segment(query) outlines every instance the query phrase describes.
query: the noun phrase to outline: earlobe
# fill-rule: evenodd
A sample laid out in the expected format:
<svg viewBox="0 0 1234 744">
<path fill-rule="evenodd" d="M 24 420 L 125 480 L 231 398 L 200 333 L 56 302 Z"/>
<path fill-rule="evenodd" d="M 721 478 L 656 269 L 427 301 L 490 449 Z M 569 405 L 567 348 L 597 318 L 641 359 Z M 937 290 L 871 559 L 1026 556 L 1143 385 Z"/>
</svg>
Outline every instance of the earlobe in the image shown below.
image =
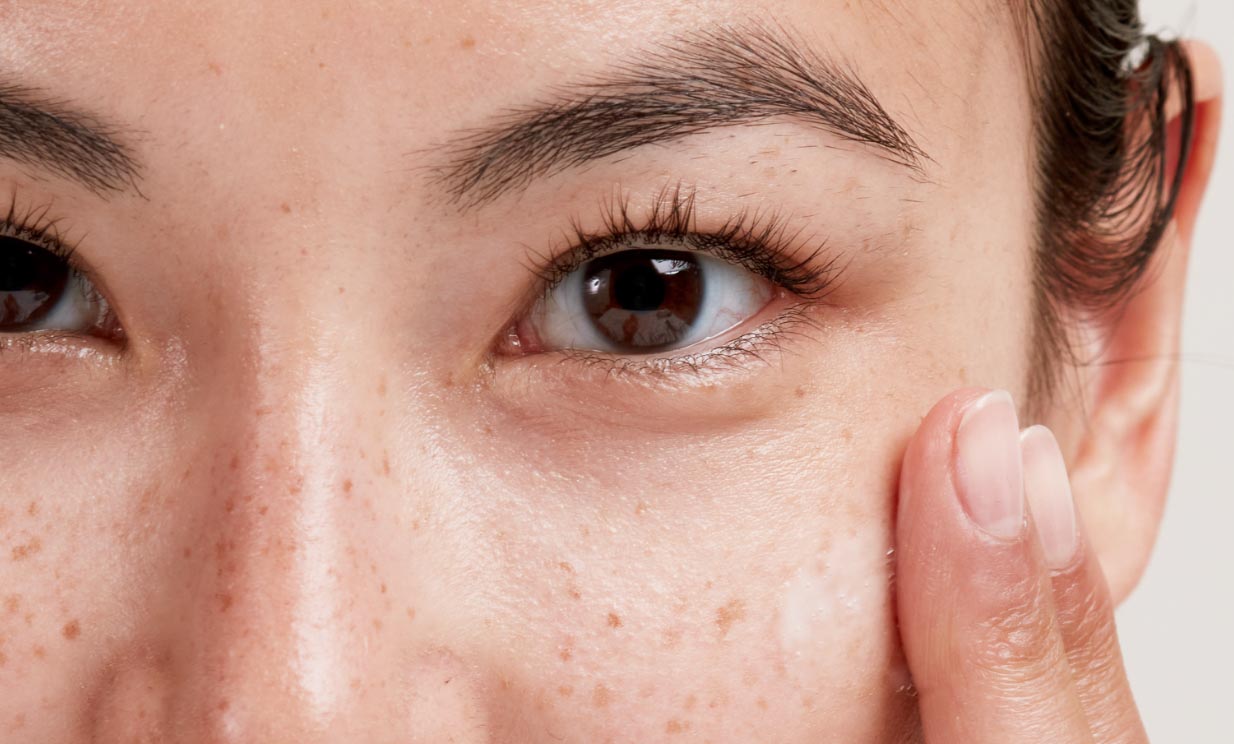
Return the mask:
<svg viewBox="0 0 1234 744">
<path fill-rule="evenodd" d="M 1172 471 L 1179 402 L 1178 362 L 1188 257 L 1195 223 L 1214 161 L 1220 128 L 1221 68 L 1215 53 L 1205 45 L 1188 41 L 1183 47 L 1191 63 L 1196 106 L 1189 158 L 1186 162 L 1173 216 L 1142 284 L 1117 313 L 1089 330 L 1094 345 L 1082 371 L 1084 408 L 1070 415 L 1069 457 L 1076 502 L 1106 575 L 1115 601 L 1120 603 L 1137 584 L 1146 565 L 1159 528 Z M 1178 153 L 1186 140 L 1182 100 L 1176 91 L 1168 101 L 1168 152 Z M 1174 170 L 1177 156 L 1169 164 Z"/>
</svg>

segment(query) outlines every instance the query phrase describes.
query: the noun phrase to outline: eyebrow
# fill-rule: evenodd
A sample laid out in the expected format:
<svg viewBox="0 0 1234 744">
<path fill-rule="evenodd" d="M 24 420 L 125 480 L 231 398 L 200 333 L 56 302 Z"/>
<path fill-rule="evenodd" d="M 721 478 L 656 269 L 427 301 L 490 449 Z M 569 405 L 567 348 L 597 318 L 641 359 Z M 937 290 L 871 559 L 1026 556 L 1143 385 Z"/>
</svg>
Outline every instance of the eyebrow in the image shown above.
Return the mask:
<svg viewBox="0 0 1234 744">
<path fill-rule="evenodd" d="M 23 165 L 37 168 L 75 181 L 99 195 L 128 190 L 136 192 L 140 171 L 139 164 L 130 150 L 122 141 L 117 130 L 96 117 L 74 108 L 66 102 L 48 98 L 35 89 L 17 85 L 0 83 L 0 156 Z"/>
<path fill-rule="evenodd" d="M 747 125 L 778 116 L 806 122 L 847 140 L 872 147 L 888 160 L 920 174 L 928 156 L 884 108 L 852 68 L 819 53 L 781 26 L 754 25 L 741 27 L 721 27 L 680 37 L 639 55 L 637 62 L 620 65 L 603 75 L 559 88 L 543 101 L 505 110 L 488 127 L 462 132 L 444 147 L 444 165 L 433 168 L 436 180 L 455 204 L 465 209 L 480 206 L 540 178 L 645 145 L 664 143 L 728 126 Z"/>
</svg>

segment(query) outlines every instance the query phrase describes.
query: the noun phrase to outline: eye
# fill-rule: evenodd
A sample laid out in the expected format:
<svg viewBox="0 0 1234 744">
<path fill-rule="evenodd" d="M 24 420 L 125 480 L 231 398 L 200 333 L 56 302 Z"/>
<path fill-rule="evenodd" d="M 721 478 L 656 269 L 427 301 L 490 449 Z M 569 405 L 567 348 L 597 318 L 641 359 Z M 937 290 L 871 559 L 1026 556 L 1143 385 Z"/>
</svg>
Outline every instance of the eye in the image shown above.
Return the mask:
<svg viewBox="0 0 1234 744">
<path fill-rule="evenodd" d="M 85 276 L 72 266 L 66 258 L 34 242 L 17 237 L 0 235 L 0 334 L 23 334 L 44 331 L 62 331 L 76 334 L 114 337 L 119 331 L 106 301 Z"/>
<path fill-rule="evenodd" d="M 517 344 L 525 350 L 583 350 L 614 354 L 646 354 L 684 349 L 725 333 L 759 313 L 772 299 L 776 289 L 769 281 L 734 263 L 696 251 L 635 248 L 606 254 L 588 261 L 562 278 L 517 326 Z"/>
</svg>

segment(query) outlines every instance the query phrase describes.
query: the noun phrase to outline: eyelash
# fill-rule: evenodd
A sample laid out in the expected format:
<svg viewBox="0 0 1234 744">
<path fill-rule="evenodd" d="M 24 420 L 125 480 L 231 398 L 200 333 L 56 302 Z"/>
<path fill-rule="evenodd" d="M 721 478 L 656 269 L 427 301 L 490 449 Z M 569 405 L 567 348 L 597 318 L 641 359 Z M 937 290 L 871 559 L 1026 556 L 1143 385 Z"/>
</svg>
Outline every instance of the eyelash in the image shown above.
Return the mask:
<svg viewBox="0 0 1234 744">
<path fill-rule="evenodd" d="M 540 296 L 548 295 L 561 281 L 592 259 L 638 245 L 665 246 L 708 253 L 746 268 L 799 300 L 771 320 L 721 346 L 698 353 L 645 357 L 615 357 L 590 351 L 568 350 L 555 352 L 562 361 L 577 362 L 612 376 L 665 376 L 682 373 L 696 374 L 731 369 L 749 361 L 764 362 L 769 352 L 781 351 L 785 338 L 802 335 L 815 325 L 808 309 L 823 302 L 838 285 L 844 271 L 839 256 L 826 257 L 828 247 L 825 241 L 802 256 L 802 230 L 790 230 L 787 221 L 778 213 L 741 210 L 712 231 L 701 230 L 696 222 L 696 193 L 678 186 L 661 191 L 641 220 L 632 209 L 628 194 L 615 198 L 601 207 L 601 229 L 587 232 L 578 218 L 571 221 L 570 249 L 555 258 L 529 252 L 529 266 L 539 280 Z"/>
<path fill-rule="evenodd" d="M 78 256 L 77 250 L 79 242 L 69 239 L 61 227 L 61 220 L 51 216 L 52 205 L 22 207 L 15 193 L 11 198 L 7 209 L 0 217 L 0 235 L 28 242 L 43 249 L 65 262 L 79 291 L 92 303 L 102 303 L 114 312 L 106 298 L 98 288 L 97 281 L 89 269 Z M 4 339 L 6 349 L 42 339 L 62 337 L 70 341 L 79 339 L 78 334 L 45 331 L 36 333 L 34 339 L 23 337 L 9 337 Z M 125 337 L 121 326 L 117 325 L 110 340 L 122 342 Z"/>
<path fill-rule="evenodd" d="M 661 192 L 654 200 L 648 213 L 640 221 L 632 210 L 628 195 L 622 195 L 601 208 L 602 228 L 598 231 L 586 231 L 579 219 L 572 219 L 569 242 L 573 247 L 555 259 L 532 253 L 531 264 L 545 267 L 532 270 L 540 280 L 543 293 L 553 289 L 567 276 L 594 258 L 627 249 L 633 244 L 671 246 L 707 253 L 741 266 L 805 300 L 821 300 L 834 286 L 842 272 L 838 258 L 822 259 L 828 248 L 824 242 L 801 259 L 802 230 L 790 231 L 788 224 L 779 214 L 742 210 L 712 231 L 700 231 L 696 219 L 694 191 L 685 191 L 679 186 Z"/>
</svg>

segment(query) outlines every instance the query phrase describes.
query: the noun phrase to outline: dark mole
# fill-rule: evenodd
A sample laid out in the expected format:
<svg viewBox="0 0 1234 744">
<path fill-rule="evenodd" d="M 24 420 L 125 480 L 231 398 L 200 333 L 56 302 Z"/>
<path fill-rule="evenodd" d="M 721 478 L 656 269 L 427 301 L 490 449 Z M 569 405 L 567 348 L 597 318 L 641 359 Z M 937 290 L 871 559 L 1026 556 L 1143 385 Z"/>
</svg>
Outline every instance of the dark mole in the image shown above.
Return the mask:
<svg viewBox="0 0 1234 744">
<path fill-rule="evenodd" d="M 607 617 L 607 622 L 610 627 L 614 628 L 618 628 L 622 627 L 622 621 L 619 615 L 615 613 L 610 612 Z"/>
<path fill-rule="evenodd" d="M 74 640 L 79 637 L 81 631 L 79 621 L 75 619 L 69 622 L 63 627 L 62 632 L 63 637 L 69 640 Z"/>
</svg>

